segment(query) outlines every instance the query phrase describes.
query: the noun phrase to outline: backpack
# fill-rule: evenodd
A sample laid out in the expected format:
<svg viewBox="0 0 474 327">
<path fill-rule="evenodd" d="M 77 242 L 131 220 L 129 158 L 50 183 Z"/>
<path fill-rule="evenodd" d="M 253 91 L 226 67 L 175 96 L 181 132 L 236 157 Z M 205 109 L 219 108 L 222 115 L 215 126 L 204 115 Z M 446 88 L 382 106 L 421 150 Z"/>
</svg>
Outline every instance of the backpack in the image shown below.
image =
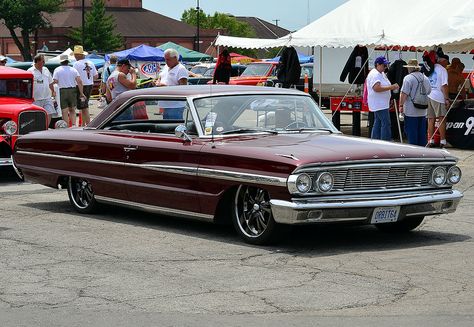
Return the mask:
<svg viewBox="0 0 474 327">
<path fill-rule="evenodd" d="M 418 83 L 415 91 L 415 95 L 412 99 L 411 94 L 409 96 L 415 108 L 420 109 L 427 109 L 428 107 L 429 97 L 428 99 L 428 94 L 424 85 L 424 80 L 423 76 L 420 81 L 414 74 L 410 74 L 417 80 Z"/>
</svg>

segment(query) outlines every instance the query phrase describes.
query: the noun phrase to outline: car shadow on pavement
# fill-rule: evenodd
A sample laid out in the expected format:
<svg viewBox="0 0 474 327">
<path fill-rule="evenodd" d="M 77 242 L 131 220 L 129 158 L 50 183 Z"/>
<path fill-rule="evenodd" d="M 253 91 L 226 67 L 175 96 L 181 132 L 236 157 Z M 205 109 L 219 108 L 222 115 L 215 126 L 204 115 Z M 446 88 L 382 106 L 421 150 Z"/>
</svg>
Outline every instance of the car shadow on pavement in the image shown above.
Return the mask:
<svg viewBox="0 0 474 327">
<path fill-rule="evenodd" d="M 71 214 L 87 219 L 91 219 L 142 227 L 220 242 L 256 248 L 273 252 L 296 254 L 303 256 L 321 256 L 334 255 L 355 252 L 375 252 L 431 246 L 452 243 L 462 242 L 472 239 L 467 235 L 430 230 L 422 225 L 416 231 L 400 234 L 392 234 L 379 231 L 374 226 L 320 225 L 295 226 L 289 229 L 283 238 L 276 245 L 264 246 L 249 245 L 243 242 L 238 236 L 231 225 L 221 225 L 182 218 L 162 215 L 111 205 L 102 205 L 99 213 L 90 215 L 77 213 L 67 201 L 50 202 L 24 203 L 23 206 L 55 213 Z"/>
</svg>

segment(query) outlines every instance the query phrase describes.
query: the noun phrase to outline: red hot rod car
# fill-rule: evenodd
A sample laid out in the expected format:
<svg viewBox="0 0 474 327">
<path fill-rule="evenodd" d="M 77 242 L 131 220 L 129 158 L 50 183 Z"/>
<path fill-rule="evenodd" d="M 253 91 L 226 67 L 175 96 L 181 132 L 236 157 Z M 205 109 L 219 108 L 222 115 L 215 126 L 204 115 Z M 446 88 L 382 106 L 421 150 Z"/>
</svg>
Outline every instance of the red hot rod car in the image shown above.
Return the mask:
<svg viewBox="0 0 474 327">
<path fill-rule="evenodd" d="M 15 143 L 19 136 L 24 135 L 30 132 L 43 130 L 47 129 L 46 111 L 43 108 L 33 105 L 32 91 L 33 85 L 33 75 L 29 72 L 14 68 L 0 66 L 0 166 L 11 166 L 12 162 L 11 157 Z"/>
<path fill-rule="evenodd" d="M 425 216 L 454 212 L 463 195 L 452 187 L 461 179 L 461 171 L 456 165 L 457 159 L 444 150 L 418 147 L 362 138 L 343 136 L 331 123 L 309 95 L 296 90 L 251 86 L 200 85 L 144 89 L 125 92 L 118 97 L 93 120 L 88 127 L 40 132 L 27 135 L 18 140 L 14 160 L 17 169 L 26 179 L 52 187 L 67 187 L 70 203 L 81 213 L 93 212 L 100 202 L 115 204 L 208 221 L 229 220 L 243 239 L 248 243 L 263 244 L 272 241 L 286 225 L 343 222 L 370 224 L 387 231 L 409 231 L 420 225 Z"/>
</svg>

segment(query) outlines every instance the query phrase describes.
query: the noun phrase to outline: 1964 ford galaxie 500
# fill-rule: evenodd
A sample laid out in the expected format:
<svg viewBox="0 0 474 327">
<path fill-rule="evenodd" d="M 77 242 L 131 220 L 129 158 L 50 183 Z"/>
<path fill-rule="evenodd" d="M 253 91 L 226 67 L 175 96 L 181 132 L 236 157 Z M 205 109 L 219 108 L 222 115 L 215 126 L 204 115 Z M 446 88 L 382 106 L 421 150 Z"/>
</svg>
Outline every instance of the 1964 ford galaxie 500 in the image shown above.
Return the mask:
<svg viewBox="0 0 474 327">
<path fill-rule="evenodd" d="M 273 88 L 217 85 L 213 86 L 185 86 L 145 89 L 126 92 L 116 99 L 94 119 L 88 127 L 39 132 L 26 135 L 18 140 L 14 157 L 15 168 L 28 180 L 49 186 L 67 188 L 71 204 L 81 213 L 91 213 L 101 201 L 174 215 L 210 221 L 230 220 L 244 241 L 255 244 L 265 244 L 275 239 L 285 225 L 336 222 L 372 224 L 384 231 L 409 231 L 418 226 L 426 215 L 435 215 L 454 212 L 463 194 L 452 188 L 462 177 L 455 158 L 446 151 L 346 136 L 337 131 L 309 95 L 295 90 Z M 164 119 L 170 115 L 181 119 Z"/>
</svg>

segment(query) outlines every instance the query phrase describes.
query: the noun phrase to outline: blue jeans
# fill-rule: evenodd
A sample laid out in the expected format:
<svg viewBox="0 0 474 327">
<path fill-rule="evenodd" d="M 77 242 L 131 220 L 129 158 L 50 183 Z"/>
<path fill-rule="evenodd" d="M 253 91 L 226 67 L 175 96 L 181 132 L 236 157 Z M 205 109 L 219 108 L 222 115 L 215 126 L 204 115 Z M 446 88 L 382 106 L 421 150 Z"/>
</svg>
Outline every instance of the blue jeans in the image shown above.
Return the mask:
<svg viewBox="0 0 474 327">
<path fill-rule="evenodd" d="M 405 123 L 405 132 L 407 136 L 408 143 L 421 146 L 426 146 L 427 142 L 427 121 L 426 117 L 413 117 L 405 116 L 404 125 Z"/>
<path fill-rule="evenodd" d="M 390 118 L 389 109 L 379 110 L 374 112 L 374 124 L 372 130 L 371 139 L 378 139 L 387 141 L 391 141 L 391 123 Z"/>
<path fill-rule="evenodd" d="M 179 107 L 181 108 L 164 108 L 163 117 L 163 119 L 176 119 L 181 120 L 183 119 L 183 115 L 184 107 Z"/>
</svg>

